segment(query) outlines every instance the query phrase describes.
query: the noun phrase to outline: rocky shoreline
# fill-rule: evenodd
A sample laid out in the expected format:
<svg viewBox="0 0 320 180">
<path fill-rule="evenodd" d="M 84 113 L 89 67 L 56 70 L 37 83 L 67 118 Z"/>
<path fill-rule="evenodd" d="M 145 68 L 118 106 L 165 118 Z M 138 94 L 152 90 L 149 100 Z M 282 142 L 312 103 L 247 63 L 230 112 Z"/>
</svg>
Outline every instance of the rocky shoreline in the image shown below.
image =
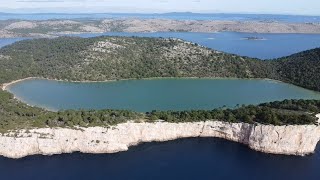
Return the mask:
<svg viewBox="0 0 320 180">
<path fill-rule="evenodd" d="M 320 126 L 312 125 L 299 125 L 277 126 L 269 125 L 238 123 L 230 123 L 218 121 L 205 121 L 207 122 L 184 123 L 169 123 L 165 122 L 147 123 L 138 123 L 130 122 L 108 127 L 70 128 L 48 128 L 14 131 L 0 135 L 0 155 L 10 158 L 21 158 L 26 156 L 39 154 L 48 155 L 77 152 L 88 153 L 114 153 L 128 150 L 129 147 L 145 142 L 162 142 L 181 138 L 204 137 L 222 138 L 228 140 L 244 144 L 254 150 L 267 153 L 289 155 L 306 155 L 314 152 L 320 137 Z"/>
</svg>

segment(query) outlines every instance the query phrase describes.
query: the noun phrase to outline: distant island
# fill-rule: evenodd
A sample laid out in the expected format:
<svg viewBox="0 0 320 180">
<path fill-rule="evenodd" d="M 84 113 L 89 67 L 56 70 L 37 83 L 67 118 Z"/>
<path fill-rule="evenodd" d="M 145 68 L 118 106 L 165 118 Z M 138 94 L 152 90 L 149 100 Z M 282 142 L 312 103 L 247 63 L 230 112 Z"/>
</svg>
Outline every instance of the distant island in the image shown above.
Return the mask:
<svg viewBox="0 0 320 180">
<path fill-rule="evenodd" d="M 214 50 L 178 39 L 125 37 L 100 37 L 91 38 L 64 37 L 52 39 L 37 39 L 18 42 L 0 49 L 0 82 L 2 86 L 0 93 L 0 155 L 17 158 L 32 154 L 53 154 L 76 151 L 101 153 L 122 151 L 140 142 L 162 141 L 185 137 L 219 137 L 243 143 L 256 150 L 269 153 L 301 155 L 312 153 L 320 137 L 320 129 L 319 124 L 320 100 L 288 100 L 257 105 L 241 106 L 235 109 L 222 108 L 213 110 L 175 111 L 156 111 L 141 113 L 125 110 L 69 110 L 54 112 L 35 107 L 31 107 L 15 99 L 13 95 L 5 91 L 7 83 L 31 77 L 36 77 L 69 81 L 100 81 L 126 79 L 157 78 L 165 77 L 220 78 L 252 78 L 273 79 L 286 82 L 310 89 L 320 91 L 319 79 L 320 75 L 320 49 L 309 50 L 286 57 L 267 61 L 234 55 Z M 158 133 L 151 136 L 151 130 Z"/>
<path fill-rule="evenodd" d="M 244 37 L 243 40 L 268 40 L 266 38 L 258 37 Z"/>
<path fill-rule="evenodd" d="M 186 20 L 164 19 L 127 18 L 111 18 L 109 19 L 84 19 L 62 20 L 52 19 L 54 20 L 4 20 L 0 21 L 0 38 L 25 37 L 57 37 L 63 35 L 70 34 L 93 33 L 116 32 L 207 32 L 235 32 L 258 33 L 297 33 L 320 34 L 320 23 L 295 23 L 267 21 L 246 21 L 224 20 Z"/>
</svg>

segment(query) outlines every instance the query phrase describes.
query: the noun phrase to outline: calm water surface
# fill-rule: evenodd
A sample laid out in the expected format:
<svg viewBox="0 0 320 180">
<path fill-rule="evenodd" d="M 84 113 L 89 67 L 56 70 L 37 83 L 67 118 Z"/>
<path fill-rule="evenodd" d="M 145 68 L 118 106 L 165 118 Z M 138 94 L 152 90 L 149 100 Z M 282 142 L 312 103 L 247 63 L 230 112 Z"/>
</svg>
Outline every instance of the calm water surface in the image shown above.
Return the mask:
<svg viewBox="0 0 320 180">
<path fill-rule="evenodd" d="M 320 99 L 320 93 L 308 90 L 288 84 L 269 80 L 251 80 L 229 79 L 168 79 L 146 80 L 136 80 L 120 81 L 100 83 L 75 83 L 38 79 L 33 79 L 20 82 L 9 87 L 10 92 L 20 99 L 29 104 L 44 107 L 55 110 L 68 109 L 128 109 L 143 112 L 155 110 L 179 110 L 202 109 L 211 109 L 226 106 L 232 108 L 239 104 L 255 104 L 277 100 L 292 99 Z"/>
<path fill-rule="evenodd" d="M 7 45 L 13 44 L 13 43 L 27 39 L 29 38 L 0 38 L 0 48 Z"/>
<path fill-rule="evenodd" d="M 196 180 L 232 179 L 243 180 L 319 180 L 320 174 L 320 157 L 319 148 L 315 155 L 300 157 L 272 155 L 265 154 L 253 151 L 242 145 L 218 139 L 200 139 L 187 139 L 161 143 L 150 143 L 131 148 L 129 151 L 115 154 L 94 155 L 77 153 L 51 156 L 34 156 L 16 160 L 9 159 L 0 157 L 0 169 L 1 179 L 6 180 L 19 180 L 23 179 L 42 180 L 69 180 L 73 179 L 82 180 L 95 179 L 126 180 L 175 180 L 180 179 L 187 180 L 191 179 Z"/>
</svg>

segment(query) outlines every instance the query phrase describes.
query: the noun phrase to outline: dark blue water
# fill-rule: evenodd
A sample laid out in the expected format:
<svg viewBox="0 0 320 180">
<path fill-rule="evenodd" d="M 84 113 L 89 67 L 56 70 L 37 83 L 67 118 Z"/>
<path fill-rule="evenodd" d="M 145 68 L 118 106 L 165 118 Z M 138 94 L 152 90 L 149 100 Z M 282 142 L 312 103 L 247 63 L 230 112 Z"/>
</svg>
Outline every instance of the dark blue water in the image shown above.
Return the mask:
<svg viewBox="0 0 320 180">
<path fill-rule="evenodd" d="M 253 151 L 243 145 L 218 139 L 200 138 L 198 139 L 185 139 L 162 143 L 153 143 L 143 144 L 136 147 L 132 147 L 129 151 L 115 154 L 94 155 L 77 153 L 51 156 L 33 156 L 17 160 L 13 160 L 0 157 L 0 177 L 4 180 L 19 180 L 23 179 L 42 180 L 68 180 L 75 179 L 80 180 L 95 179 L 126 180 L 173 180 L 180 179 L 187 180 L 191 179 L 196 180 L 230 179 L 247 180 L 319 180 L 320 176 L 320 160 L 319 147 L 316 154 L 310 156 L 302 157 L 271 155 L 261 153 Z"/>
<path fill-rule="evenodd" d="M 210 14 L 188 13 L 172 13 L 156 14 L 122 13 L 101 13 L 79 14 L 55 13 L 44 13 L 36 14 L 38 13 L 30 14 L 20 14 L 0 13 L 0 20 L 16 19 L 31 20 L 38 20 L 61 19 L 92 19 L 115 18 L 140 18 L 145 19 L 160 18 L 164 19 L 185 20 L 222 20 L 245 21 L 270 21 L 287 22 L 302 23 L 313 22 L 315 23 L 320 22 L 320 16 L 313 16 L 291 15 L 281 15 L 259 14 L 228 14 L 218 13 Z"/>
</svg>

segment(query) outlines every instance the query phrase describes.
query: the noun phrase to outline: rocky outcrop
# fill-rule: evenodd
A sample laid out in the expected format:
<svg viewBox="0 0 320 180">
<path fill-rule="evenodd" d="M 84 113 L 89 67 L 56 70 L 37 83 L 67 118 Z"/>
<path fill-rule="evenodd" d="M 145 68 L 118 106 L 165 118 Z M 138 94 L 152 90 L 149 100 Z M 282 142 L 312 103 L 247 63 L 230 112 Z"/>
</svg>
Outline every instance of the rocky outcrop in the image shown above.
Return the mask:
<svg viewBox="0 0 320 180">
<path fill-rule="evenodd" d="M 320 126 L 312 125 L 288 126 L 256 125 L 241 123 L 231 123 L 216 121 L 206 121 L 208 122 L 185 123 L 168 123 L 164 122 L 150 123 L 126 123 L 107 128 L 101 127 L 95 127 L 74 129 L 60 128 L 48 128 L 28 130 L 22 130 L 1 135 L 0 138 L 0 155 L 12 158 L 19 158 L 30 155 L 39 154 L 47 155 L 76 152 L 77 151 L 85 153 L 113 153 L 128 150 L 129 147 L 144 142 L 149 142 L 156 141 L 161 142 L 180 138 L 201 137 L 214 137 L 221 138 L 245 144 L 255 150 L 268 153 L 292 155 L 303 155 L 313 153 L 320 138 Z"/>
</svg>

